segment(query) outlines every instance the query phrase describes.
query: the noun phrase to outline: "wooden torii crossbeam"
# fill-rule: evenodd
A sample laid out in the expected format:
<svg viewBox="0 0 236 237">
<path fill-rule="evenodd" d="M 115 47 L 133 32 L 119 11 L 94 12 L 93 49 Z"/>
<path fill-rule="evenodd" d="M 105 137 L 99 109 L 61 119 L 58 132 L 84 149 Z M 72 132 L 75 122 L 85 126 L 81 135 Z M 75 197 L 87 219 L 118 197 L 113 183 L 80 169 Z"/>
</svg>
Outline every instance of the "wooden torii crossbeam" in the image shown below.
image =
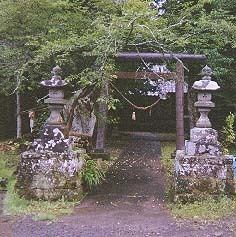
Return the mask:
<svg viewBox="0 0 236 237">
<path fill-rule="evenodd" d="M 117 54 L 117 59 L 120 60 L 124 61 L 125 60 L 129 60 L 135 61 L 144 59 L 147 60 L 151 61 L 168 60 L 172 60 L 191 61 L 204 61 L 206 60 L 206 56 L 204 55 L 196 54 L 172 53 L 161 53 L 139 52 L 141 53 L 133 52 L 122 52 Z"/>
<path fill-rule="evenodd" d="M 129 79 L 140 80 L 144 80 L 148 78 L 149 79 L 153 80 L 157 80 L 161 78 L 163 78 L 167 80 L 170 79 L 175 79 L 176 77 L 176 73 L 173 72 L 169 73 L 163 73 L 145 72 L 140 71 L 136 72 L 116 72 L 116 75 L 118 79 Z"/>
</svg>

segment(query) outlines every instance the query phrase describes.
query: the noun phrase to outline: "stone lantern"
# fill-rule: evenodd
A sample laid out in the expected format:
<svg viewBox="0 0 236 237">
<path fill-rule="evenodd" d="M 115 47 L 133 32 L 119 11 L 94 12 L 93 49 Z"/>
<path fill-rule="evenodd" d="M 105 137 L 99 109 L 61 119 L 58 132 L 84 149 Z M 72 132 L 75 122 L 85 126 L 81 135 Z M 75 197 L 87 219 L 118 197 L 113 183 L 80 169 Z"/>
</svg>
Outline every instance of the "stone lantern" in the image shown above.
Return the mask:
<svg viewBox="0 0 236 237">
<path fill-rule="evenodd" d="M 187 201 L 193 201 L 203 199 L 208 196 L 211 195 L 215 196 L 224 194 L 235 193 L 232 166 L 232 158 L 223 154 L 221 145 L 218 140 L 218 132 L 213 128 L 207 114 L 216 105 L 211 101 L 213 92 L 220 88 L 217 83 L 211 80 L 212 70 L 206 65 L 201 71 L 202 79 L 194 82 L 193 89 L 197 90 L 198 97 L 198 101 L 194 104 L 200 114 L 200 116 L 194 128 L 190 130 L 190 140 L 185 142 L 185 151 L 180 151 L 176 153 L 175 164 L 175 199 L 186 202 Z"/>
<path fill-rule="evenodd" d="M 200 116 L 196 123 L 196 127 L 192 128 L 190 132 L 190 141 L 186 141 L 186 153 L 189 155 L 198 155 L 203 154 L 218 155 L 222 155 L 221 147 L 218 141 L 218 134 L 216 130 L 212 128 L 211 122 L 208 117 L 208 113 L 209 113 L 211 109 L 215 107 L 215 103 L 211 102 L 212 97 L 212 93 L 220 88 L 217 82 L 211 80 L 212 70 L 210 67 L 206 66 L 202 70 L 201 74 L 203 79 L 194 82 L 193 87 L 197 92 L 198 101 L 194 104 L 200 114 Z"/>
<path fill-rule="evenodd" d="M 40 84 L 47 88 L 49 91 L 49 98 L 45 99 L 45 103 L 47 104 L 50 111 L 50 115 L 46 122 L 46 123 L 40 136 L 40 139 L 36 139 L 33 144 L 36 151 L 45 150 L 57 152 L 62 152 L 68 148 L 68 140 L 64 136 L 64 122 L 61 113 L 64 107 L 67 102 L 64 98 L 64 89 L 67 84 L 60 76 L 61 72 L 61 67 L 57 66 L 52 69 L 53 77 L 49 80 L 42 81 Z"/>
<path fill-rule="evenodd" d="M 200 113 L 200 117 L 196 123 L 196 127 L 201 128 L 211 128 L 212 126 L 210 121 L 208 117 L 208 113 L 210 112 L 211 108 L 215 107 L 215 104 L 211 101 L 212 97 L 212 93 L 220 88 L 217 83 L 218 82 L 212 81 L 211 80 L 212 70 L 210 67 L 206 66 L 202 69 L 201 76 L 202 74 L 202 79 L 198 81 L 196 81 L 193 85 L 193 89 L 197 90 L 198 94 L 198 100 L 195 104 L 195 106 L 198 110 Z"/>
<path fill-rule="evenodd" d="M 53 75 L 51 79 L 49 80 L 42 81 L 41 84 L 42 85 L 49 89 L 49 98 L 44 101 L 48 106 L 50 110 L 50 116 L 47 121 L 47 124 L 52 125 L 56 125 L 54 126 L 59 127 L 63 124 L 63 120 L 60 113 L 63 109 L 63 108 L 67 101 L 64 98 L 64 87 L 68 84 L 60 77 L 61 71 L 61 67 L 57 66 L 53 68 L 52 73 Z"/>
<path fill-rule="evenodd" d="M 64 125 L 61 113 L 66 102 L 64 98 L 64 88 L 67 83 L 61 79 L 60 75 L 61 69 L 57 66 L 52 69 L 53 77 L 49 80 L 42 81 L 41 84 L 49 89 L 49 98 L 45 100 L 50 110 L 50 115 L 45 124 L 39 139 L 35 139 L 28 150 L 22 153 L 20 157 L 20 162 L 18 168 L 17 181 L 15 186 L 19 195 L 29 199 L 57 200 L 63 198 L 67 200 L 73 200 L 79 198 L 82 193 L 82 182 L 80 173 L 83 166 L 83 160 L 80 155 L 80 152 L 72 150 L 72 146 L 69 139 L 65 138 L 64 133 Z"/>
</svg>

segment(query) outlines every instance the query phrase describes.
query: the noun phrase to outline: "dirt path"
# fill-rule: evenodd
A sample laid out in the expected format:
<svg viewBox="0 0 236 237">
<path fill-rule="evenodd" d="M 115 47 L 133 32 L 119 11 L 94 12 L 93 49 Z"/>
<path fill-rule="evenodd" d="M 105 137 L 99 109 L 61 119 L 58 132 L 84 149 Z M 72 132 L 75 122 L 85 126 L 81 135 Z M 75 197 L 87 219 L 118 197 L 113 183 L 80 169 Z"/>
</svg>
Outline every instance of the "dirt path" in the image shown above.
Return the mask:
<svg viewBox="0 0 236 237">
<path fill-rule="evenodd" d="M 145 138 L 141 139 L 134 138 L 123 145 L 123 151 L 119 158 L 109 172 L 107 180 L 92 193 L 85 198 L 81 205 L 76 208 L 73 215 L 67 216 L 54 223 L 50 223 L 43 221 L 34 221 L 29 217 L 22 218 L 15 222 L 12 228 L 14 237 L 114 237 L 118 236 L 123 237 L 137 237 L 160 236 L 164 237 L 205 236 L 234 236 L 228 225 L 233 223 L 233 221 L 213 223 L 197 223 L 182 221 L 177 221 L 172 218 L 163 201 L 164 195 L 164 174 L 160 167 L 160 143 L 154 139 Z"/>
</svg>

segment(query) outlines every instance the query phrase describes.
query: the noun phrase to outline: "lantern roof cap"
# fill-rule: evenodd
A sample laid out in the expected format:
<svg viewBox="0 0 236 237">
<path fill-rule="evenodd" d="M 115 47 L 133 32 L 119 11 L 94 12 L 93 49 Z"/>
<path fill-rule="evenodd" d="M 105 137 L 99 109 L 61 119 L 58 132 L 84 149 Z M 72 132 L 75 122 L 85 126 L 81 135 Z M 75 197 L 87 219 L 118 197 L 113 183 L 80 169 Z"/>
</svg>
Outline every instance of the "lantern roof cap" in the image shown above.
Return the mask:
<svg viewBox="0 0 236 237">
<path fill-rule="evenodd" d="M 207 65 L 202 69 L 201 73 L 202 79 L 194 82 L 193 86 L 192 88 L 196 90 L 213 91 L 214 91 L 220 88 L 220 87 L 217 82 L 210 80 L 212 79 L 211 76 L 213 73 L 212 69 L 208 66 Z"/>
<path fill-rule="evenodd" d="M 53 75 L 51 79 L 49 80 L 45 80 L 40 83 L 42 85 L 46 87 L 53 88 L 63 87 L 67 85 L 67 83 L 63 80 L 62 79 L 60 75 L 61 75 L 62 70 L 58 65 L 54 67 L 51 72 Z"/>
</svg>

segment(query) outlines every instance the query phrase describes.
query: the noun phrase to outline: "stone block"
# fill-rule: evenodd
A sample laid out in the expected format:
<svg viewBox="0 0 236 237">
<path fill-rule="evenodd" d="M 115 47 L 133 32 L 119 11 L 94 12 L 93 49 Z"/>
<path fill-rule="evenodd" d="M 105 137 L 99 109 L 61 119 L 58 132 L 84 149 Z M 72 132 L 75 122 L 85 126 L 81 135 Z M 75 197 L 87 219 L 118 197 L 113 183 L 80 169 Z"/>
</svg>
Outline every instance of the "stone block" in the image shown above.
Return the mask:
<svg viewBox="0 0 236 237">
<path fill-rule="evenodd" d="M 199 156 L 191 156 L 180 154 L 176 154 L 175 167 L 176 174 L 175 179 L 175 200 L 181 200 L 185 203 L 189 198 L 189 201 L 198 200 L 210 195 L 211 196 L 217 196 L 223 194 L 236 194 L 236 183 L 234 179 L 233 172 L 233 162 L 231 156 L 212 156 L 208 154 L 203 155 Z"/>
<path fill-rule="evenodd" d="M 194 127 L 196 128 L 191 129 L 190 136 L 190 141 L 186 141 L 186 154 L 189 155 L 200 155 L 207 154 L 215 156 L 218 156 L 222 155 L 222 147 L 220 143 L 218 141 L 218 135 L 217 131 L 211 128 L 200 128 Z"/>
<path fill-rule="evenodd" d="M 24 197 L 27 199 L 32 199 L 55 200 L 59 199 L 63 197 L 69 200 L 77 199 L 81 196 L 82 190 L 81 170 L 83 165 L 83 161 L 80 157 L 79 153 L 73 152 L 56 153 L 52 152 L 32 152 L 29 151 L 22 153 L 17 176 L 16 189 L 19 195 Z"/>
<path fill-rule="evenodd" d="M 227 167 L 228 169 L 227 162 L 229 162 L 226 157 L 222 156 L 218 157 L 206 155 L 204 156 L 188 156 L 186 155 L 182 157 L 176 157 L 176 172 L 177 176 L 181 176 L 202 177 L 213 177 L 221 179 L 226 179 L 227 175 Z"/>
<path fill-rule="evenodd" d="M 40 139 L 35 139 L 31 146 L 31 149 L 37 152 L 47 151 L 52 152 L 62 153 L 67 150 L 68 150 L 70 144 L 69 143 L 69 139 L 65 139 L 63 132 L 64 128 L 62 125 L 45 125 L 45 126 L 42 132 L 41 137 Z"/>
<path fill-rule="evenodd" d="M 202 193 L 213 194 L 217 195 L 222 194 L 225 192 L 226 184 L 225 180 L 223 180 L 215 178 L 202 178 L 184 177 L 178 177 L 176 181 L 176 194 L 182 194 L 189 193 L 187 194 Z"/>
<path fill-rule="evenodd" d="M 196 153 L 196 143 L 189 141 L 185 141 L 185 150 L 187 155 L 195 155 Z"/>
<path fill-rule="evenodd" d="M 196 127 L 190 130 L 190 141 L 196 143 L 203 140 L 207 143 L 213 144 L 217 144 L 218 140 L 218 133 L 215 129 L 209 128 L 198 128 Z"/>
</svg>

